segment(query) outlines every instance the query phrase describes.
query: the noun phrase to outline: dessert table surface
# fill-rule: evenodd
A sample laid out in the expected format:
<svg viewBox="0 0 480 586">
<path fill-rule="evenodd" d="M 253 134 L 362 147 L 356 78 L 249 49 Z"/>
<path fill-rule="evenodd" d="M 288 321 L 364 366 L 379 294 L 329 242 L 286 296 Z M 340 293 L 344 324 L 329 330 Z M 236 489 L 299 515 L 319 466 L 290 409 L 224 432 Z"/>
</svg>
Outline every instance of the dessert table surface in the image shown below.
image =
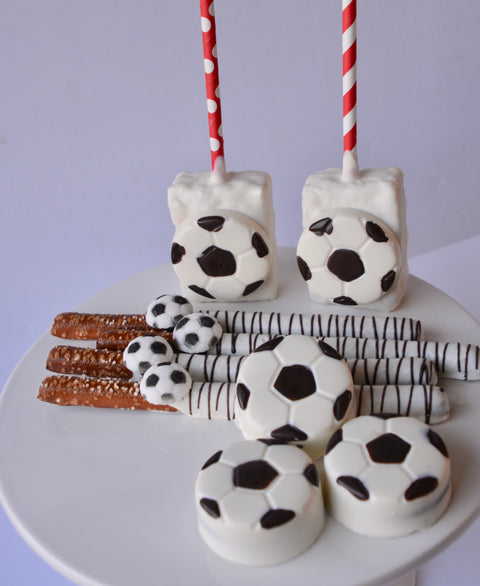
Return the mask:
<svg viewBox="0 0 480 586">
<path fill-rule="evenodd" d="M 480 284 L 480 277 L 476 274 L 470 274 L 468 259 L 475 251 L 480 252 L 480 237 L 476 237 L 412 259 L 410 263 L 411 272 L 443 290 L 465 307 L 476 320 L 480 320 L 480 302 L 475 292 Z M 477 583 L 480 578 L 480 563 L 474 554 L 480 543 L 480 522 L 477 520 L 452 544 L 418 569 L 417 574 L 417 584 L 426 586 L 435 584 L 442 586 L 456 582 L 467 585 Z M 46 564 L 26 545 L 13 528 L 6 514 L 0 508 L 0 580 L 2 584 L 13 585 L 34 583 L 38 585 L 47 584 L 51 586 L 70 583 L 68 579 L 58 574 Z M 44 551 L 42 556 L 59 569 L 58 560 L 48 558 Z M 32 482 L 31 490 L 35 491 L 35 478 L 28 479 L 25 475 L 25 482 Z M 68 508 L 68 495 L 58 495 Z M 36 473 L 41 475 L 42 462 L 38 462 L 38 469 Z M 0 429 L 0 442 L 5 441 Z M 77 579 L 73 573 L 69 573 L 70 578 Z M 59 428 L 57 431 L 60 437 L 63 431 Z M 222 584 L 221 574 L 217 583 Z M 24 534 L 28 542 L 31 539 Z M 10 516 L 16 517 L 9 510 Z M 19 525 L 14 517 L 14 524 Z M 480 340 L 469 340 L 476 343 Z M 0 477 L 2 465 L 0 461 Z M 78 433 L 83 433 L 79 428 Z"/>
</svg>

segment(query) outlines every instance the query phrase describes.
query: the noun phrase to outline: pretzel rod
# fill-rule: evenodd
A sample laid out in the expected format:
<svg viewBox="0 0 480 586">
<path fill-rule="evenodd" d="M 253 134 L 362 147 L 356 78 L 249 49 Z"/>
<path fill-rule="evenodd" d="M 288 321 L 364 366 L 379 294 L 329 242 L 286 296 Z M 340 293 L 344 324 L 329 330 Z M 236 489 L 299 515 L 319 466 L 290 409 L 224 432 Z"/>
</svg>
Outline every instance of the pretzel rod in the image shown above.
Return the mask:
<svg viewBox="0 0 480 586">
<path fill-rule="evenodd" d="M 87 375 L 93 377 L 111 377 L 111 378 L 128 380 L 132 378 L 132 372 L 123 365 L 123 356 L 122 352 L 107 350 L 102 350 L 69 346 L 56 346 L 49 353 L 46 364 L 46 368 L 53 372 L 64 374 L 70 374 Z"/>
<path fill-rule="evenodd" d="M 432 363 L 422 358 L 408 357 L 410 358 L 386 359 L 348 359 L 347 362 L 352 371 L 352 374 L 355 384 L 436 384 L 438 379 L 436 372 Z M 246 357 L 234 355 L 210 355 L 177 353 L 174 360 L 189 372 L 193 380 L 219 382 L 235 382 L 240 368 Z"/>
<path fill-rule="evenodd" d="M 235 418 L 234 406 L 237 386 L 233 383 L 194 382 L 191 389 L 184 399 L 173 407 L 166 405 L 154 405 L 147 402 L 141 396 L 138 383 L 108 379 L 100 379 L 91 377 L 65 376 L 56 375 L 45 378 L 42 382 L 37 397 L 43 401 L 64 406 L 84 406 L 106 408 L 117 408 L 137 410 L 172 411 L 178 410 L 192 417 L 211 419 L 230 420 Z M 373 412 L 393 413 L 416 417 L 432 424 L 443 421 L 449 417 L 449 406 L 447 396 L 440 387 L 419 385 L 388 385 L 370 386 L 354 385 L 358 403 L 357 415 L 369 414 Z"/>
<path fill-rule="evenodd" d="M 123 381 L 116 379 L 54 375 L 46 378 L 42 381 L 37 398 L 43 401 L 64 406 L 83 406 L 103 408 L 114 408 L 136 410 L 166 411 L 173 412 L 177 409 L 167 405 L 153 405 L 144 400 L 140 393 L 138 383 Z"/>
<path fill-rule="evenodd" d="M 357 415 L 376 413 L 394 413 L 400 415 L 407 415 L 418 418 L 431 424 L 439 423 L 448 419 L 450 411 L 449 403 L 446 395 L 441 387 L 424 385 L 354 385 L 357 398 Z M 235 418 L 235 385 L 231 383 L 194 383 L 191 390 L 183 400 L 176 403 L 176 407 L 185 414 L 196 418 L 217 419 L 226 419 L 230 420 Z"/>
<path fill-rule="evenodd" d="M 146 323 L 144 314 L 95 314 L 85 313 L 69 312 L 57 315 L 54 320 L 51 329 L 51 334 L 55 336 L 67 339 L 81 339 L 92 340 L 98 338 L 101 332 L 107 329 L 120 329 L 125 330 L 134 329 L 138 329 L 142 330 L 151 329 Z"/>
<path fill-rule="evenodd" d="M 222 310 L 205 312 L 212 313 L 221 324 L 225 332 L 234 333 L 264 333 L 270 335 L 280 335 L 299 334 L 317 337 L 348 337 L 416 340 L 421 339 L 421 322 L 410 318 L 396 317 L 357 316 L 353 315 L 341 316 L 337 315 L 303 314 L 298 313 L 285 314 L 277 312 L 253 312 Z"/>
<path fill-rule="evenodd" d="M 462 380 L 480 380 L 480 347 L 469 344 L 436 342 L 430 341 L 410 341 L 383 339 L 341 337 L 337 338 L 329 337 L 318 338 L 324 341 L 333 347 L 346 359 L 357 358 L 387 358 L 422 357 L 434 363 L 436 371 L 450 378 Z M 226 355 L 230 354 L 247 355 L 264 343 L 275 337 L 264 334 L 228 334 L 223 334 L 218 344 L 208 352 Z"/>
<path fill-rule="evenodd" d="M 394 359 L 351 359 L 347 361 L 352 373 L 355 384 L 436 384 L 437 378 L 433 364 L 423 358 L 412 358 Z M 133 373 L 123 365 L 123 356 L 121 352 L 69 346 L 56 346 L 51 350 L 47 359 L 47 369 L 53 372 L 65 374 L 81 374 L 96 377 L 109 377 L 129 380 Z M 173 360 L 184 367 L 195 381 L 218 382 L 235 382 L 240 368 L 246 357 L 233 355 L 228 356 L 178 353 Z"/>
<path fill-rule="evenodd" d="M 172 333 L 162 330 L 152 328 L 148 329 L 133 329 L 129 330 L 115 329 L 101 331 L 96 339 L 96 349 L 105 349 L 117 351 L 123 351 L 132 340 L 137 337 L 147 335 L 160 335 L 168 341 L 172 341 Z"/>
</svg>

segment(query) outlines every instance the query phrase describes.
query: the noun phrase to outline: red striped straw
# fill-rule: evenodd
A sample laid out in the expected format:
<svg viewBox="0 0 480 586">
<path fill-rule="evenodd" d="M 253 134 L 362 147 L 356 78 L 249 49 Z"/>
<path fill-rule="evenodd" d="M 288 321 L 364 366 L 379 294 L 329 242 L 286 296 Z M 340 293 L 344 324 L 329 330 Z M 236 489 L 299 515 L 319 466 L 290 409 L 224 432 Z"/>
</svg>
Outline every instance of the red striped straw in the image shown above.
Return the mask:
<svg viewBox="0 0 480 586">
<path fill-rule="evenodd" d="M 344 160 L 346 159 L 345 154 L 349 152 L 353 155 L 353 162 L 351 156 L 347 156 L 350 164 L 355 163 L 358 168 L 357 157 L 357 112 L 356 108 L 357 102 L 356 49 L 357 45 L 356 40 L 357 35 L 356 30 L 356 0 L 342 0 L 342 43 L 343 65 L 343 126 Z M 344 163 L 344 173 L 346 171 Z"/>
<path fill-rule="evenodd" d="M 211 158 L 212 169 L 215 173 L 224 174 L 224 144 L 222 126 L 218 63 L 216 40 L 216 26 L 215 19 L 214 0 L 200 0 L 201 20 L 206 86 Z"/>
</svg>

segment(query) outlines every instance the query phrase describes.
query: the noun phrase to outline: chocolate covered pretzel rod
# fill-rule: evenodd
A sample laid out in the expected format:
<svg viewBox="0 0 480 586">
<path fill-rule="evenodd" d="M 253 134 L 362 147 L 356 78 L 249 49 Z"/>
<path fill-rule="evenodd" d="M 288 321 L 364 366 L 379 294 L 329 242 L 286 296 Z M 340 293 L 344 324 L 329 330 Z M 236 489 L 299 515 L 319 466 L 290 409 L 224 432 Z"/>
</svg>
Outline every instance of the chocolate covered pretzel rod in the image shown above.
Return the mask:
<svg viewBox="0 0 480 586">
<path fill-rule="evenodd" d="M 462 380 L 480 380 L 480 347 L 469 344 L 436 342 L 430 341 L 410 341 L 383 339 L 339 337 L 340 338 L 323 337 L 319 338 L 335 348 L 345 359 L 358 358 L 387 358 L 422 357 L 434 363 L 436 371 L 450 378 Z M 231 334 L 225 333 L 217 344 L 208 353 L 227 354 L 248 355 L 261 345 L 275 337 L 264 334 Z"/>
<path fill-rule="evenodd" d="M 142 330 L 149 330 L 151 329 L 146 322 L 144 314 L 104 314 L 88 313 L 66 312 L 56 316 L 51 327 L 51 334 L 55 336 L 67 339 L 77 339 L 92 340 L 97 339 L 100 333 L 108 329 L 114 329 L 129 330 L 133 329 Z"/>
<path fill-rule="evenodd" d="M 44 378 L 37 396 L 40 400 L 62 406 L 84 406 L 106 408 L 116 408 L 136 410 L 173 411 L 179 410 L 192 417 L 210 419 L 231 420 L 235 418 L 235 403 L 236 387 L 235 383 L 194 382 L 188 394 L 173 407 L 166 405 L 154 405 L 144 400 L 140 393 L 139 383 L 120 381 L 113 379 L 57 375 Z M 355 390 L 359 404 L 357 414 L 370 414 L 374 408 L 375 412 L 394 413 L 416 417 L 432 424 L 441 422 L 448 418 L 449 408 L 447 397 L 440 387 L 417 385 L 400 385 L 368 386 L 356 385 Z"/>
<path fill-rule="evenodd" d="M 437 378 L 433 364 L 424 359 L 414 357 L 395 359 L 352 359 L 347 361 L 352 371 L 355 384 L 436 384 Z M 47 359 L 47 369 L 53 372 L 65 374 L 81 374 L 97 377 L 110 377 L 128 380 L 132 377 L 131 371 L 124 366 L 122 352 L 67 346 L 56 346 L 51 350 Z M 231 355 L 230 356 L 179 353 L 174 356 L 173 360 L 185 368 L 194 380 L 210 382 L 235 382 L 241 365 L 247 357 Z"/>
<path fill-rule="evenodd" d="M 138 383 L 113 379 L 78 376 L 67 376 L 56 375 L 47 377 L 42 381 L 37 398 L 43 401 L 64 406 L 85 406 L 103 408 L 115 408 L 135 410 L 169 411 L 173 412 L 177 409 L 167 405 L 154 405 L 144 400 L 140 392 Z"/>
<path fill-rule="evenodd" d="M 446 395 L 441 387 L 425 385 L 355 385 L 355 391 L 357 398 L 357 415 L 376 413 L 394 413 L 400 415 L 409 415 L 431 424 L 439 423 L 448 419 L 450 411 L 449 403 Z M 235 403 L 236 389 L 233 383 L 197 383 L 193 382 L 190 392 L 174 406 L 187 415 L 198 418 L 215 419 L 226 419 L 230 420 L 235 418 Z"/>
<path fill-rule="evenodd" d="M 347 316 L 293 313 L 287 314 L 276 312 L 253 312 L 222 310 L 205 312 L 213 314 L 221 324 L 225 332 L 238 333 L 281 335 L 299 334 L 317 337 L 348 337 L 415 340 L 421 339 L 421 322 L 410 318 L 386 316 L 388 317 L 345 315 Z"/>
</svg>

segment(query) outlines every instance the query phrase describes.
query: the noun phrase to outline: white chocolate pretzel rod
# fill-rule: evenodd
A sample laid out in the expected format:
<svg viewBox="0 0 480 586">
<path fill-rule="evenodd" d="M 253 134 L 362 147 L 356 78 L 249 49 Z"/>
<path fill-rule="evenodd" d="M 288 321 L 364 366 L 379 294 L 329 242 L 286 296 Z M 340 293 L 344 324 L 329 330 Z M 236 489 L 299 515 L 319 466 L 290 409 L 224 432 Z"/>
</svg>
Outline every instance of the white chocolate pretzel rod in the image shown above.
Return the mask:
<svg viewBox="0 0 480 586">
<path fill-rule="evenodd" d="M 222 310 L 207 312 L 216 317 L 226 332 L 231 333 L 241 333 L 279 335 L 301 334 L 317 337 L 348 337 L 415 340 L 422 339 L 421 322 L 412 318 L 387 316 L 385 317 L 345 315 L 347 316 L 293 313 L 287 314 L 276 312 L 253 312 Z"/>
<path fill-rule="evenodd" d="M 96 377 L 107 377 L 128 380 L 132 378 L 132 373 L 123 363 L 122 352 L 70 346 L 56 346 L 49 353 L 46 364 L 47 369 L 53 372 L 65 374 L 81 374 Z M 352 373 L 355 384 L 436 384 L 437 378 L 433 364 L 425 359 L 412 357 L 396 359 L 351 359 L 347 361 Z M 193 380 L 211 382 L 235 382 L 240 368 L 246 357 L 234 355 L 214 355 L 178 353 L 172 359 L 188 371 Z"/>
<path fill-rule="evenodd" d="M 433 362 L 438 373 L 450 378 L 462 380 L 480 380 L 480 347 L 475 345 L 458 343 L 425 341 L 415 341 L 383 339 L 340 337 L 324 337 L 318 338 L 335 348 L 345 359 L 360 358 L 364 359 L 373 358 L 386 358 L 421 357 Z M 275 337 L 267 334 L 233 334 L 225 333 L 217 344 L 208 353 L 225 355 L 232 354 L 243 355 L 247 356 L 262 344 Z"/>
<path fill-rule="evenodd" d="M 449 400 L 441 387 L 428 385 L 355 385 L 355 390 L 357 397 L 357 416 L 374 413 L 392 413 L 412 416 L 431 424 L 439 423 L 448 419 L 450 411 Z M 175 407 L 184 413 L 193 417 L 211 419 L 226 419 L 230 420 L 235 418 L 235 385 L 231 383 L 206 383 L 194 382 L 190 391 L 182 401 L 175 403 Z"/>
<path fill-rule="evenodd" d="M 386 359 L 349 359 L 347 362 L 352 372 L 354 382 L 359 385 L 370 384 L 424 384 L 435 385 L 438 380 L 436 372 L 432 363 L 422 358 L 408 357 L 410 358 Z M 193 380 L 212 382 L 235 382 L 240 368 L 246 357 L 234 355 L 213 355 L 177 353 L 173 359 L 189 372 Z"/>
<path fill-rule="evenodd" d="M 79 376 L 70 376 L 54 375 L 43 379 L 37 396 L 40 400 L 62 406 L 83 406 L 107 408 L 119 408 L 135 410 L 180 411 L 192 417 L 210 419 L 231 420 L 235 418 L 234 410 L 236 391 L 235 383 L 201 382 L 193 382 L 192 387 L 183 400 L 172 405 L 153 405 L 145 401 L 140 393 L 139 383 L 114 379 Z M 440 387 L 420 385 L 389 385 L 369 386 L 355 385 L 358 403 L 357 415 L 374 412 L 394 413 L 416 417 L 432 424 L 443 421 L 449 417 L 449 404 L 446 395 Z"/>
</svg>

